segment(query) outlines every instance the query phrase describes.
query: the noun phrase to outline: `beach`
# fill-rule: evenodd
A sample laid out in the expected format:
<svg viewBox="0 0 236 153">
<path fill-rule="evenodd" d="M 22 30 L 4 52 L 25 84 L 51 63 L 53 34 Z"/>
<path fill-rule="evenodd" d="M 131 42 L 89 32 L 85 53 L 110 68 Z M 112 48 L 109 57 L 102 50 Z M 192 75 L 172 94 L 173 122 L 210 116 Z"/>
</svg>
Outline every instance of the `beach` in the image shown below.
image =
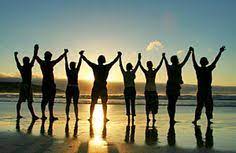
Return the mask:
<svg viewBox="0 0 236 153">
<path fill-rule="evenodd" d="M 22 115 L 25 117 L 18 122 L 15 118 L 15 103 L 8 103 L 0 102 L 0 144 L 1 152 L 7 153 L 22 152 L 28 153 L 33 152 L 89 152 L 93 153 L 98 152 L 142 153 L 165 152 L 220 152 L 236 152 L 235 142 L 236 132 L 236 115 L 235 108 L 231 107 L 214 107 L 214 123 L 209 127 L 206 126 L 205 114 L 202 115 L 202 119 L 196 128 L 191 122 L 194 114 L 195 106 L 177 106 L 176 120 L 180 122 L 171 128 L 168 123 L 168 118 L 166 106 L 160 106 L 157 121 L 153 129 L 151 121 L 147 129 L 144 105 L 136 105 L 136 111 L 137 115 L 134 124 L 128 123 L 125 114 L 125 105 L 108 105 L 108 116 L 110 121 L 105 124 L 102 120 L 102 107 L 100 103 L 96 105 L 93 124 L 87 121 L 89 114 L 89 104 L 79 104 L 79 121 L 75 122 L 73 111 L 73 105 L 71 105 L 70 121 L 66 122 L 64 109 L 66 104 L 56 103 L 54 108 L 55 114 L 59 119 L 58 121 L 50 122 L 47 119 L 44 123 L 40 119 L 33 123 L 27 108 L 27 103 L 22 104 Z M 40 103 L 34 103 L 35 110 L 40 117 L 40 109 Z"/>
</svg>

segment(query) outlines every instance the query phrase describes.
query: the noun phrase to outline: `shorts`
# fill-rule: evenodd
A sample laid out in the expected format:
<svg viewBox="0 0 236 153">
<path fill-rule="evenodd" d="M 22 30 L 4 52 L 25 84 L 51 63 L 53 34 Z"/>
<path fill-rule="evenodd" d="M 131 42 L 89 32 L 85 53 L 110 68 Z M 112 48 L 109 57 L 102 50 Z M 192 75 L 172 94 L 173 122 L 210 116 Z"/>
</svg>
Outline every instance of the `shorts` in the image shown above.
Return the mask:
<svg viewBox="0 0 236 153">
<path fill-rule="evenodd" d="M 102 101 L 103 102 L 107 102 L 108 98 L 107 89 L 106 87 L 94 87 L 93 86 L 91 95 L 92 103 L 97 103 L 98 98 L 100 97 Z"/>
<path fill-rule="evenodd" d="M 124 90 L 124 95 L 125 99 L 135 99 L 136 96 L 136 92 L 135 87 L 126 87 Z"/>
<path fill-rule="evenodd" d="M 169 95 L 176 96 L 180 96 L 180 92 L 181 88 L 180 84 L 175 84 L 167 83 L 166 90 L 166 94 Z"/>
<path fill-rule="evenodd" d="M 145 91 L 146 108 L 146 113 L 153 112 L 151 113 L 156 114 L 158 113 L 158 109 L 159 105 L 158 95 L 156 91 Z"/>
<path fill-rule="evenodd" d="M 26 84 L 22 83 L 20 85 L 19 100 L 17 101 L 24 102 L 27 100 L 29 101 L 27 102 L 33 102 L 33 94 L 31 85 Z"/>
<path fill-rule="evenodd" d="M 56 85 L 53 83 L 49 84 L 43 84 L 42 87 L 42 101 L 54 101 L 56 92 Z"/>
<path fill-rule="evenodd" d="M 74 104 L 78 104 L 79 94 L 79 90 L 78 85 L 68 85 L 66 89 L 66 102 L 69 103 L 70 103 L 72 98 L 73 98 L 73 100 Z"/>
</svg>

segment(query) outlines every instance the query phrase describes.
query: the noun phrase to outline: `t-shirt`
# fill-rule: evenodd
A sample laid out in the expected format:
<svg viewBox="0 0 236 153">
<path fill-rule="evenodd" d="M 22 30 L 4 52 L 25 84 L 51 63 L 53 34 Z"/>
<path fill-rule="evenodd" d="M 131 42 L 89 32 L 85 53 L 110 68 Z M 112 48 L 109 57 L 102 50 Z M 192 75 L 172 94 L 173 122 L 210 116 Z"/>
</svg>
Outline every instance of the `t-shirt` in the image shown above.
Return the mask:
<svg viewBox="0 0 236 153">
<path fill-rule="evenodd" d="M 124 86 L 127 87 L 135 87 L 135 85 L 134 81 L 136 77 L 134 72 L 130 71 L 125 71 L 127 72 L 123 72 Z"/>
<path fill-rule="evenodd" d="M 198 89 L 201 90 L 207 90 L 213 88 L 211 87 L 212 79 L 212 71 L 214 70 L 215 66 L 216 65 L 211 65 L 207 67 L 200 67 L 196 65 L 193 67 L 195 68 L 198 82 Z"/>
</svg>

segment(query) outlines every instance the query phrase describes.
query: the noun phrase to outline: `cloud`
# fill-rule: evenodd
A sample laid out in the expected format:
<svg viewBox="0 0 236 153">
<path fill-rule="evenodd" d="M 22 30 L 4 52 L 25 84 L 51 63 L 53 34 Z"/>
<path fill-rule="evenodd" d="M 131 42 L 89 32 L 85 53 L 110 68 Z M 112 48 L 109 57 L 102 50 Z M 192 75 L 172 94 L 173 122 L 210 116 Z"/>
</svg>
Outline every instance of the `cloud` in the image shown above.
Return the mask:
<svg viewBox="0 0 236 153">
<path fill-rule="evenodd" d="M 164 47 L 164 46 L 162 42 L 158 40 L 153 40 L 155 41 L 150 42 L 146 48 L 146 51 L 155 51 L 153 50 L 159 51 L 163 49 Z"/>
<path fill-rule="evenodd" d="M 178 50 L 177 53 L 178 58 L 179 57 L 183 57 L 183 56 L 185 52 L 184 50 Z"/>
</svg>

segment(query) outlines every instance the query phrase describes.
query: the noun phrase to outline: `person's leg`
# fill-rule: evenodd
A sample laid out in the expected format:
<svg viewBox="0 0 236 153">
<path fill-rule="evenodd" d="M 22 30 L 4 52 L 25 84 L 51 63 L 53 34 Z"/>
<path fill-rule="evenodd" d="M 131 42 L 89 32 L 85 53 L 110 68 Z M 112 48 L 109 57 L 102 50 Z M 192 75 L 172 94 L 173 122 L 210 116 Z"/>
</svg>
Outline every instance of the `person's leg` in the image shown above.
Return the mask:
<svg viewBox="0 0 236 153">
<path fill-rule="evenodd" d="M 104 120 L 105 122 L 110 120 L 107 118 L 107 99 L 108 101 L 107 96 L 104 97 L 101 97 L 103 110 L 104 116 Z"/>
<path fill-rule="evenodd" d="M 43 97 L 42 101 L 41 102 L 41 106 L 42 118 L 43 120 L 47 119 L 46 115 L 45 114 L 46 104 L 47 106 L 48 100 Z"/>
<path fill-rule="evenodd" d="M 170 120 L 170 123 L 175 123 L 175 119 L 173 118 L 175 118 L 175 114 L 176 104 L 178 96 L 172 95 L 168 95 L 168 107 L 167 107 Z"/>
<path fill-rule="evenodd" d="M 65 109 L 66 113 L 66 117 L 68 121 L 70 119 L 69 114 L 70 108 L 71 98 L 71 94 L 69 88 L 70 87 L 67 87 L 66 92 L 66 107 Z"/>
<path fill-rule="evenodd" d="M 145 107 L 146 109 L 146 118 L 148 124 L 150 120 L 149 117 L 150 110 L 149 101 L 149 96 L 147 92 L 145 90 L 145 99 L 146 103 Z"/>
<path fill-rule="evenodd" d="M 212 124 L 213 122 L 211 120 L 213 117 L 213 100 L 211 92 L 208 94 L 208 95 L 206 103 L 206 114 L 208 122 L 208 124 Z"/>
<path fill-rule="evenodd" d="M 34 110 L 32 105 L 33 101 L 31 100 L 29 100 L 28 103 L 28 109 L 29 109 L 32 116 L 32 119 L 35 120 L 39 119 L 39 117 L 35 115 Z"/>
<path fill-rule="evenodd" d="M 130 99 L 125 96 L 126 112 L 126 116 L 127 114 L 128 119 L 130 119 Z"/>
<path fill-rule="evenodd" d="M 195 117 L 193 122 L 191 123 L 196 124 L 197 124 L 197 122 L 201 117 L 202 110 L 204 105 L 203 100 L 203 96 L 199 93 L 197 93 L 197 104 L 195 112 Z"/>
<path fill-rule="evenodd" d="M 132 119 L 133 121 L 135 116 L 136 116 L 135 103 L 135 98 L 131 98 L 131 109 L 132 115 Z"/>
<path fill-rule="evenodd" d="M 73 97 L 74 110 L 76 121 L 78 121 L 79 120 L 78 115 L 78 105 L 79 93 L 78 89 L 75 89 Z"/>
<path fill-rule="evenodd" d="M 49 107 L 48 105 L 49 108 L 50 120 L 55 121 L 53 120 L 58 120 L 58 118 L 54 116 L 53 109 L 55 97 L 56 92 L 56 88 L 55 85 L 52 89 L 49 101 Z"/>
<path fill-rule="evenodd" d="M 22 101 L 19 99 L 16 106 L 17 114 L 17 119 L 23 118 L 20 114 L 20 112 Z"/>
</svg>

